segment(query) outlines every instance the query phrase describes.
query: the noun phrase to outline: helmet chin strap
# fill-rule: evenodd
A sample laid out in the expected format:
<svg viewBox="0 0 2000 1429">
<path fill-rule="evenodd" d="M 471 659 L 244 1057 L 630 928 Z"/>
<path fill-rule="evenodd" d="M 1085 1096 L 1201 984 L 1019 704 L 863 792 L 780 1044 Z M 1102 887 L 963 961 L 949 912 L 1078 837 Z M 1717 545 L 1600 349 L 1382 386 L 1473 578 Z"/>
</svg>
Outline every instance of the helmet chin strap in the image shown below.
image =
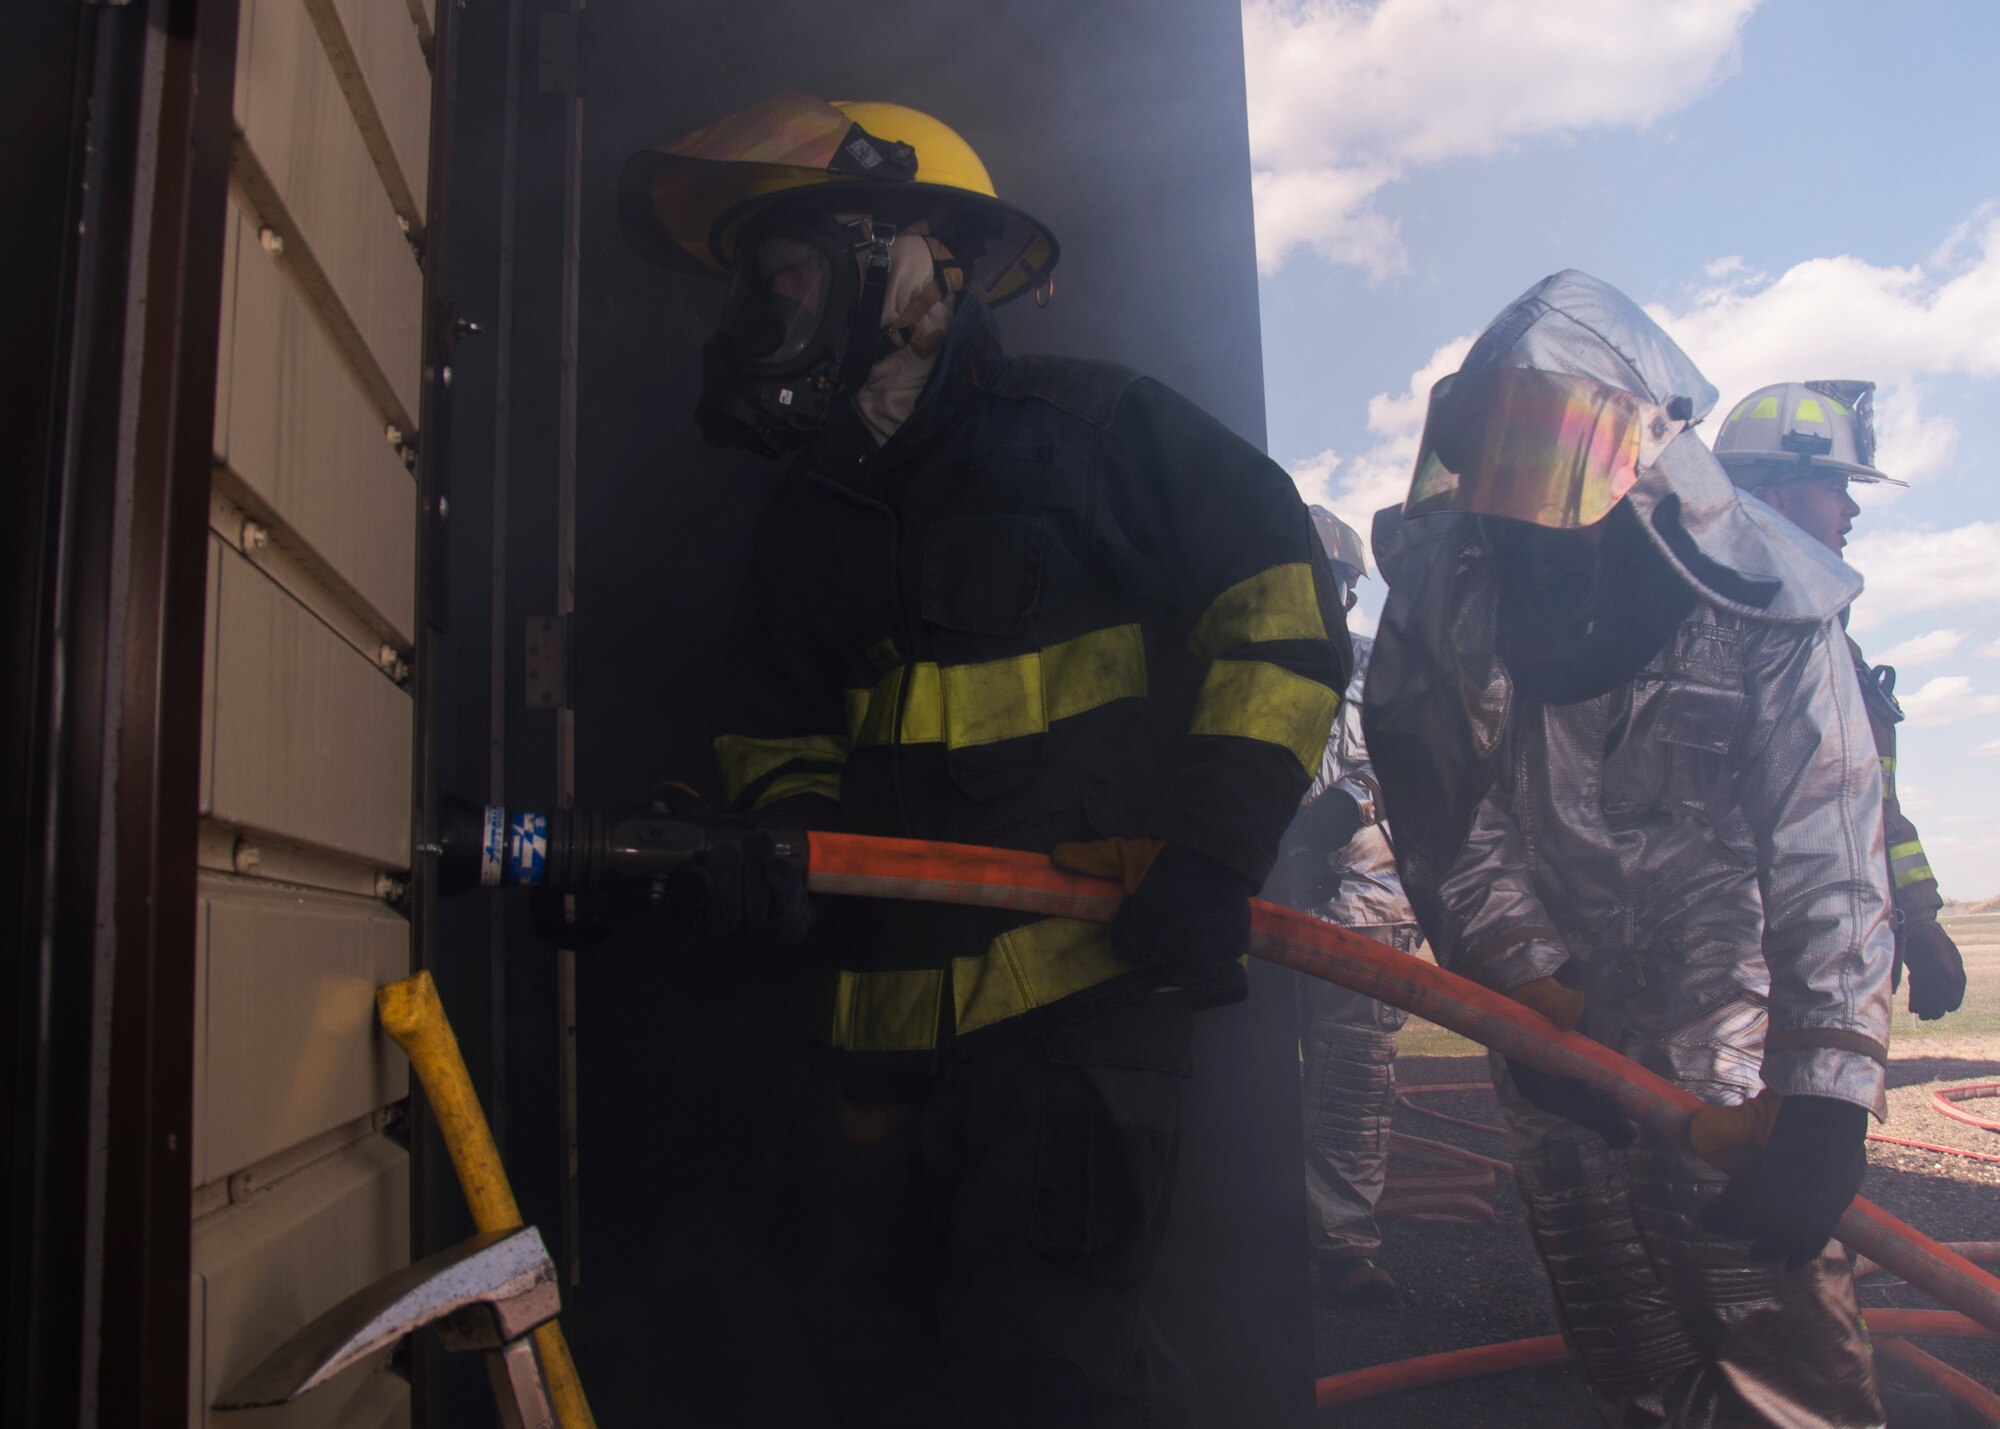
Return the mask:
<svg viewBox="0 0 2000 1429">
<path fill-rule="evenodd" d="M 849 315 L 849 327 L 835 390 L 851 394 L 859 389 L 882 352 L 881 315 L 885 304 L 897 231 L 896 226 L 866 219 L 857 221 L 865 236 L 856 250 L 863 254 L 863 282 Z"/>
<path fill-rule="evenodd" d="M 893 256 L 877 359 L 851 401 L 878 444 L 887 443 L 913 414 L 933 373 L 949 333 L 963 274 L 949 249 L 920 224 L 902 229 Z"/>
</svg>

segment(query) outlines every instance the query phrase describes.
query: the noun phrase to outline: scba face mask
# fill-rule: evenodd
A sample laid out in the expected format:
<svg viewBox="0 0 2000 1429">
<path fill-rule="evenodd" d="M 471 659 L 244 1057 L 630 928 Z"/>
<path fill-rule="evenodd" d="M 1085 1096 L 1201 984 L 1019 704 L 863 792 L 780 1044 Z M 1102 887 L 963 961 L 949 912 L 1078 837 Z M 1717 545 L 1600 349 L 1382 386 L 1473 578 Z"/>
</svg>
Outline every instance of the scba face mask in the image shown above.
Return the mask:
<svg viewBox="0 0 2000 1429">
<path fill-rule="evenodd" d="M 884 331 L 883 316 L 898 229 L 883 221 L 821 213 L 789 216 L 746 241 L 740 248 L 719 327 L 704 351 L 704 391 L 696 414 L 709 441 L 777 457 L 804 446 L 826 426 L 837 401 L 858 391 L 876 362 L 906 342 L 920 313 L 915 302 Z M 940 243 L 926 236 L 935 271 L 931 296 L 959 288 L 957 265 Z"/>
</svg>

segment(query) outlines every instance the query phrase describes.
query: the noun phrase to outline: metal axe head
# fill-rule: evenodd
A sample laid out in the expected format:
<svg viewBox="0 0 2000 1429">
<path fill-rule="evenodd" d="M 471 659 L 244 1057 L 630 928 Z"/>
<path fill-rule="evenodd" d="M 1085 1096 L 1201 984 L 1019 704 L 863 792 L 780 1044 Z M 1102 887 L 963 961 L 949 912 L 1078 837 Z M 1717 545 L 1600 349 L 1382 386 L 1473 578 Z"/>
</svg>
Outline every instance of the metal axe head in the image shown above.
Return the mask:
<svg viewBox="0 0 2000 1429">
<path fill-rule="evenodd" d="M 560 1300 L 555 1267 L 536 1228 L 526 1226 L 478 1235 L 398 1271 L 337 1304 L 272 1352 L 260 1365 L 215 1402 L 215 1409 L 244 1409 L 292 1402 L 349 1367 L 426 1325 L 436 1324 L 448 1349 L 492 1349 L 518 1339 L 557 1316 Z"/>
</svg>

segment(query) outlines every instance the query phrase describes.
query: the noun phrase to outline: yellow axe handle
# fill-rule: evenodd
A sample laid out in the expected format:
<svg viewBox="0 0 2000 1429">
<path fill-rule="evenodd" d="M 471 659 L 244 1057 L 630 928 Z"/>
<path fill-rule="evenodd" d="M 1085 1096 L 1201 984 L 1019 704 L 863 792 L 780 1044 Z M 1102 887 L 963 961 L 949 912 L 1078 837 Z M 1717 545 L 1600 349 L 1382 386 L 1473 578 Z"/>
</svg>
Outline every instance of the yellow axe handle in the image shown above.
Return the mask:
<svg viewBox="0 0 2000 1429">
<path fill-rule="evenodd" d="M 486 1232 L 518 1228 L 523 1220 L 457 1042 L 428 970 L 377 989 L 378 1016 L 385 1030 L 407 1056 L 423 1088 L 465 1194 L 477 1231 Z M 559 1324 L 552 1319 L 533 1333 L 552 1401 L 561 1429 L 595 1429 L 595 1422 Z"/>
</svg>

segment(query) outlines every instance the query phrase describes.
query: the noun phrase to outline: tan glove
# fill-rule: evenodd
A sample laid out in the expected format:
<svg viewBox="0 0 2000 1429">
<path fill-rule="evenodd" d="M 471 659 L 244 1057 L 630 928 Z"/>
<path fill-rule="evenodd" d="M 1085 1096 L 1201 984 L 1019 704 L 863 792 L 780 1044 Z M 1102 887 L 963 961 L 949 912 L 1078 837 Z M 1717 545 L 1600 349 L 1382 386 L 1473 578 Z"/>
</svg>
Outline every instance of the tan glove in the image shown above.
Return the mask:
<svg viewBox="0 0 2000 1429">
<path fill-rule="evenodd" d="M 1542 1015 L 1565 1032 L 1574 1031 L 1579 1023 L 1586 999 L 1581 991 L 1564 985 L 1553 975 L 1533 980 L 1509 990 L 1508 997 Z"/>
<path fill-rule="evenodd" d="M 1634 1138 L 1629 1120 L 1613 1098 L 1575 1078 L 1547 1072 L 1513 1058 L 1505 1059 L 1515 1088 L 1526 1100 L 1547 1113 L 1570 1120 L 1600 1135 L 1613 1149 L 1629 1146 Z M 1574 1032 L 1586 1003 L 1582 992 L 1564 985 L 1552 976 L 1536 979 L 1509 990 L 1508 997 L 1546 1018 L 1564 1032 Z"/>
<path fill-rule="evenodd" d="M 1135 892 L 1164 845 L 1161 839 L 1114 837 L 1096 841 L 1060 843 L 1052 849 L 1050 856 L 1053 863 L 1064 870 L 1085 875 L 1119 880 L 1127 894 Z"/>
<path fill-rule="evenodd" d="M 1705 1158 L 1719 1156 L 1730 1158 L 1766 1146 L 1785 1098 L 1766 1088 L 1752 1099 L 1734 1106 L 1705 1106 L 1694 1113 L 1689 1121 L 1688 1138 L 1690 1149 Z"/>
</svg>

